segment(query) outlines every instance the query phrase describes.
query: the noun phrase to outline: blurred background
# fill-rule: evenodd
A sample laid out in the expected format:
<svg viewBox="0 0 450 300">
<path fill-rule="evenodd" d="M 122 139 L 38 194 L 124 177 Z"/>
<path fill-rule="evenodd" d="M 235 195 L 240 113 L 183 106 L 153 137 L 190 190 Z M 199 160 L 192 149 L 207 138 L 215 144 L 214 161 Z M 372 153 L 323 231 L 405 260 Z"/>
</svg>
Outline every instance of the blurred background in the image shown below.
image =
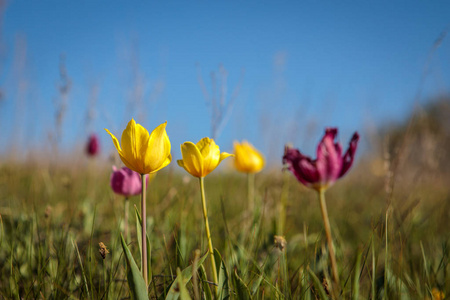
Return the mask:
<svg viewBox="0 0 450 300">
<path fill-rule="evenodd" d="M 113 143 L 103 128 L 107 128 L 119 137 L 131 117 L 151 130 L 164 121 L 168 122 L 167 130 L 172 143 L 174 159 L 180 159 L 179 145 L 188 140 L 195 142 L 205 136 L 214 137 L 223 151 L 232 151 L 232 140 L 247 139 L 266 155 L 269 165 L 279 168 L 284 144 L 290 142 L 308 154 L 314 155 L 316 145 L 326 126 L 338 126 L 340 131 L 339 140 L 345 147 L 354 131 L 361 133 L 361 153 L 379 153 L 386 144 L 386 133 L 391 138 L 408 128 L 412 116 L 418 113 L 439 123 L 434 125 L 448 134 L 448 97 L 450 74 L 450 43 L 447 36 L 450 3 L 442 1 L 430 3 L 419 1 L 398 2 L 380 1 L 369 3 L 331 3 L 292 1 L 247 2 L 231 1 L 218 3 L 170 1 L 146 1 L 137 3 L 93 1 L 11 1 L 1 0 L 0 71 L 0 153 L 3 160 L 74 161 L 74 157 L 83 159 L 88 135 L 98 135 L 101 152 L 99 159 L 106 160 L 114 152 Z M 426 147 L 436 148 L 439 140 L 427 133 Z"/>
</svg>

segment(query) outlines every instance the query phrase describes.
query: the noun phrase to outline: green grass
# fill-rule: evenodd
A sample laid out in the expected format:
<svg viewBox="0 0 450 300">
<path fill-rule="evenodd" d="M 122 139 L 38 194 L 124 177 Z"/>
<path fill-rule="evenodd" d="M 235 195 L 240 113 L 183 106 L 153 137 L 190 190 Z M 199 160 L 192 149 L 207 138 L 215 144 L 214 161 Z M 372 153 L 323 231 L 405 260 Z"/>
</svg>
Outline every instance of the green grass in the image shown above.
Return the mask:
<svg viewBox="0 0 450 300">
<path fill-rule="evenodd" d="M 0 299 L 128 299 L 130 294 L 126 273 L 126 265 L 120 239 L 124 199 L 114 194 L 109 187 L 109 168 L 75 167 L 3 164 L 0 168 Z M 388 194 L 385 188 L 385 178 L 372 175 L 368 164 L 362 161 L 351 170 L 349 175 L 327 191 L 327 202 L 335 246 L 341 283 L 340 299 L 432 299 L 431 290 L 436 288 L 448 295 L 450 291 L 449 243 L 450 191 L 446 180 L 403 180 L 402 170 L 398 171 L 394 193 Z M 328 299 L 331 276 L 319 204 L 315 193 L 301 186 L 293 176 L 282 177 L 281 166 L 279 170 L 267 171 L 256 175 L 256 212 L 252 215 L 247 209 L 247 178 L 235 172 L 216 172 L 206 177 L 205 184 L 212 238 L 216 253 L 221 299 L 228 295 L 233 299 Z M 164 299 L 177 275 L 186 286 L 173 287 L 182 298 L 206 297 L 215 290 L 211 284 L 210 261 L 206 259 L 196 273 L 182 272 L 207 251 L 198 180 L 175 170 L 175 165 L 159 173 L 149 185 L 147 202 L 148 234 L 152 249 L 151 258 L 152 280 L 149 286 L 150 299 Z M 134 215 L 134 205 L 139 206 L 139 197 L 131 198 L 129 247 L 139 267 L 140 257 Z M 286 220 L 283 232 L 278 232 L 281 197 L 287 197 Z M 288 244 L 283 251 L 274 246 L 274 235 L 284 235 Z M 98 252 L 99 242 L 103 242 L 110 252 L 104 261 Z"/>
</svg>

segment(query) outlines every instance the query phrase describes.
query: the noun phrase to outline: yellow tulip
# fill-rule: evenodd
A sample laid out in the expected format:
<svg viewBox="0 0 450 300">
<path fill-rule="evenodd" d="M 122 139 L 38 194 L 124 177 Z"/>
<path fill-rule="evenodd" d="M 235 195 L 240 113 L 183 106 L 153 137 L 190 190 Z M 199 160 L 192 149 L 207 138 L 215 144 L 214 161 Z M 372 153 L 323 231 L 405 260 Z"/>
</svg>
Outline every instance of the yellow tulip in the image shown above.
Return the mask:
<svg viewBox="0 0 450 300">
<path fill-rule="evenodd" d="M 262 170 L 265 164 L 265 161 L 263 155 L 249 143 L 245 140 L 241 143 L 234 141 L 234 149 L 235 159 L 234 161 L 236 169 L 241 172 L 248 173 L 256 173 Z"/>
<path fill-rule="evenodd" d="M 178 164 L 182 167 L 189 173 L 194 176 L 199 178 L 203 178 L 215 169 L 219 165 L 221 161 L 228 157 L 233 155 L 225 152 L 220 153 L 219 147 L 215 144 L 214 140 L 207 137 L 205 137 L 196 144 L 190 142 L 186 142 L 181 145 L 182 160 L 177 160 Z"/>
<path fill-rule="evenodd" d="M 128 124 L 121 137 L 121 147 L 116 137 L 107 129 L 105 129 L 111 136 L 115 146 L 123 163 L 129 168 L 141 174 L 146 174 L 153 173 L 165 167 L 170 163 L 172 158 L 170 153 L 171 149 L 171 144 L 165 129 L 167 122 L 164 123 L 155 128 L 150 134 L 144 127 L 136 123 L 133 118 Z"/>
</svg>

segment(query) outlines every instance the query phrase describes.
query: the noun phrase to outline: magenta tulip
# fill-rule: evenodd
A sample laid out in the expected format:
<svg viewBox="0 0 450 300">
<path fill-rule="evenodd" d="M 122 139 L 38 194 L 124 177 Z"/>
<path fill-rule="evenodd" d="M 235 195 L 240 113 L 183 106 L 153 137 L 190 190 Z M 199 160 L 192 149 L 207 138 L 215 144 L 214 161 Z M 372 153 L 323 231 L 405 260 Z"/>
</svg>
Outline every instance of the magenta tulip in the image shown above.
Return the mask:
<svg viewBox="0 0 450 300">
<path fill-rule="evenodd" d="M 122 195 L 126 197 L 137 195 L 141 193 L 142 189 L 141 176 L 136 172 L 126 167 L 118 169 L 113 165 L 113 173 L 111 174 L 110 183 L 112 188 L 115 193 Z M 147 184 L 148 182 L 148 175 L 147 177 Z"/>
<path fill-rule="evenodd" d="M 100 150 L 100 147 L 99 140 L 96 134 L 91 134 L 88 139 L 88 141 L 86 147 L 86 153 L 90 156 L 94 156 L 98 154 Z"/>
<path fill-rule="evenodd" d="M 338 132 L 337 128 L 327 128 L 323 137 L 317 148 L 317 159 L 313 160 L 311 158 L 304 155 L 297 149 L 286 147 L 283 159 L 283 163 L 287 164 L 289 170 L 295 175 L 298 180 L 306 186 L 318 190 L 323 190 L 331 186 L 338 179 L 345 175 L 352 165 L 357 147 L 359 136 L 357 132 L 354 133 L 346 153 L 342 156 L 342 148 L 340 144 L 334 141 Z"/>
</svg>

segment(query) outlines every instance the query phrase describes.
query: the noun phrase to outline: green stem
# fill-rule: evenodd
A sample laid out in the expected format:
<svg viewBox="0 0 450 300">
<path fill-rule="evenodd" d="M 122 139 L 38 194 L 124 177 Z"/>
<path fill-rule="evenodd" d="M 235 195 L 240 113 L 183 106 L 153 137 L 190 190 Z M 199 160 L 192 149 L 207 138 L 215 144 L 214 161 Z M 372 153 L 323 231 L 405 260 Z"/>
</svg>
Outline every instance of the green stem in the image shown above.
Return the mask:
<svg viewBox="0 0 450 300">
<path fill-rule="evenodd" d="M 376 282 L 375 278 L 376 274 L 376 265 L 375 256 L 374 239 L 374 235 L 372 232 L 372 240 L 371 244 L 372 256 L 372 277 L 371 296 L 372 298 L 370 299 L 375 299 L 376 297 Z"/>
<path fill-rule="evenodd" d="M 289 176 L 288 172 L 284 171 L 283 174 L 283 184 L 281 194 L 281 198 L 279 211 L 278 228 L 278 235 L 283 235 L 285 223 L 286 215 L 286 211 L 287 201 L 289 189 Z"/>
<path fill-rule="evenodd" d="M 200 179 L 199 177 L 200 184 L 203 213 L 205 223 L 207 239 L 208 243 L 208 247 L 210 255 L 211 262 L 215 287 L 216 294 L 217 294 L 218 284 L 217 271 L 214 257 L 214 253 L 209 226 L 206 203 L 204 188 L 204 179 L 202 176 Z"/>
<path fill-rule="evenodd" d="M 253 173 L 248 173 L 247 176 L 247 182 L 248 188 L 247 186 L 248 192 L 248 208 L 250 213 L 252 213 L 254 212 L 255 204 L 254 192 L 255 188 L 255 174 Z"/>
<path fill-rule="evenodd" d="M 337 287 L 339 287 L 339 278 L 336 260 L 334 251 L 330 225 L 327 210 L 325 198 L 325 189 L 319 189 L 319 197 L 322 216 L 324 223 L 325 230 L 327 238 L 327 241 L 331 263 L 333 278 Z"/>
<path fill-rule="evenodd" d="M 141 254 L 142 264 L 142 273 L 146 286 L 148 286 L 148 275 L 147 268 L 148 270 L 147 257 L 147 250 L 146 229 L 146 200 L 145 202 L 146 196 L 146 174 L 141 174 L 142 191 L 141 196 L 141 203 L 142 225 L 141 235 L 142 245 L 142 250 Z"/>
<path fill-rule="evenodd" d="M 107 275 L 105 259 L 102 260 L 103 268 L 103 277 L 105 292 L 105 299 L 108 299 L 108 290 L 107 279 Z"/>
<path fill-rule="evenodd" d="M 388 299 L 388 270 L 389 272 L 388 263 L 388 258 L 389 254 L 388 249 L 388 220 L 389 212 L 389 208 L 388 206 L 385 217 L 385 259 L 384 286 L 384 299 Z"/>
</svg>

